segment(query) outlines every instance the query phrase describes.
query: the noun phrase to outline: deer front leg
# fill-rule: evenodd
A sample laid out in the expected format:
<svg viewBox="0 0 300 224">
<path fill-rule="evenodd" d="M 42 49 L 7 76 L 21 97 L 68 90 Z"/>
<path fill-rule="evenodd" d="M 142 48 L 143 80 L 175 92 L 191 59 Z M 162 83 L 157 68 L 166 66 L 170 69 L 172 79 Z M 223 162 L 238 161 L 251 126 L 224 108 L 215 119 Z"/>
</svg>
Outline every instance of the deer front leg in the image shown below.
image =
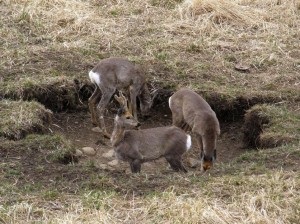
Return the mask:
<svg viewBox="0 0 300 224">
<path fill-rule="evenodd" d="M 92 124 L 95 125 L 99 124 L 96 110 L 96 105 L 101 93 L 101 92 L 98 86 L 97 85 L 92 95 L 88 100 L 89 112 L 90 110 L 91 116 Z"/>
<path fill-rule="evenodd" d="M 179 164 L 178 163 L 174 157 L 173 155 L 166 155 L 165 158 L 170 165 L 173 170 L 177 172 L 180 170 Z"/>
<path fill-rule="evenodd" d="M 203 153 L 203 145 L 202 136 L 199 134 L 195 134 L 197 143 L 200 150 L 200 159 L 202 159 Z"/>
<path fill-rule="evenodd" d="M 114 90 L 111 90 L 107 91 L 102 91 L 103 94 L 99 103 L 97 107 L 99 116 L 99 122 L 98 124 L 102 131 L 103 136 L 107 138 L 110 138 L 110 134 L 107 132 L 104 120 L 104 111 L 109 102 L 111 98 L 114 93 Z"/>
<path fill-rule="evenodd" d="M 188 172 L 184 166 L 182 162 L 182 160 L 181 156 L 175 155 L 168 155 L 166 156 L 165 157 L 167 161 L 168 161 L 172 169 L 177 172 L 181 170 L 182 171 L 186 173 Z"/>
<path fill-rule="evenodd" d="M 133 160 L 130 162 L 130 164 L 132 173 L 137 173 L 141 171 L 141 161 L 137 159 Z"/>
</svg>

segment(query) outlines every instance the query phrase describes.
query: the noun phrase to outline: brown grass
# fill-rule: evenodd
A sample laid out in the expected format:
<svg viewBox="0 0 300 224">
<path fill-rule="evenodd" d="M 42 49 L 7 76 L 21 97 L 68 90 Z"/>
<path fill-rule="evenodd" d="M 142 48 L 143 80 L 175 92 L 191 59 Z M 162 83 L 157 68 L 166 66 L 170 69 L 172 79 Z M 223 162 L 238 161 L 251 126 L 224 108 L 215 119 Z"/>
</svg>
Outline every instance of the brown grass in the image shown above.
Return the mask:
<svg viewBox="0 0 300 224">
<path fill-rule="evenodd" d="M 0 136 L 6 137 L 10 139 L 18 140 L 25 137 L 28 133 L 35 133 L 44 132 L 48 131 L 47 127 L 51 121 L 52 112 L 40 104 L 36 102 L 11 101 L 6 100 L 2 100 L 0 103 L 0 114 L 1 118 L 0 123 Z"/>
<path fill-rule="evenodd" d="M 244 142 L 247 147 L 262 147 L 266 148 L 275 147 L 292 142 L 298 141 L 300 136 L 299 137 L 300 129 L 299 131 L 300 117 L 298 111 L 288 111 L 286 107 L 282 106 L 264 105 L 256 105 L 247 111 L 245 115 L 244 130 Z"/>
<path fill-rule="evenodd" d="M 214 23 L 218 24 L 228 22 L 235 24 L 239 24 L 241 23 L 253 25 L 261 23 L 262 17 L 256 9 L 256 11 L 252 8 L 248 6 L 244 6 L 235 1 L 224 0 L 220 1 L 216 0 L 185 0 L 181 6 L 180 9 L 182 16 L 188 16 L 197 17 L 201 19 L 205 18 L 205 20 L 209 20 Z"/>
<path fill-rule="evenodd" d="M 203 188 L 197 188 L 197 185 L 190 183 L 191 187 L 185 188 L 181 194 L 180 184 L 176 186 L 171 186 L 163 192 L 157 192 L 151 195 L 140 196 L 135 194 L 121 195 L 112 191 L 106 191 L 102 192 L 94 190 L 87 191 L 80 197 L 74 195 L 62 194 L 55 200 L 50 203 L 40 198 L 34 196 L 28 201 L 19 202 L 9 208 L 7 212 L 10 215 L 2 218 L 7 222 L 27 222 L 38 221 L 50 223 L 80 223 L 84 222 L 93 223 L 118 223 L 122 222 L 131 223 L 226 223 L 292 223 L 297 221 L 297 209 L 299 209 L 299 188 L 297 187 L 299 181 L 294 174 L 282 171 L 273 171 L 275 172 L 259 175 L 243 176 L 231 176 L 215 177 L 213 181 L 207 181 Z M 182 182 L 190 181 L 192 177 L 185 178 L 179 175 L 170 176 L 170 180 L 178 179 Z M 146 176 L 141 175 L 133 178 L 131 181 L 148 181 Z M 2 211 L 6 211 L 3 207 Z"/>
<path fill-rule="evenodd" d="M 88 80 L 87 73 L 100 59 L 112 56 L 121 56 L 142 64 L 152 85 L 174 89 L 182 86 L 191 88 L 204 95 L 219 113 L 227 117 L 244 114 L 244 110 L 257 103 L 284 103 L 287 108 L 283 110 L 292 119 L 289 128 L 282 127 L 285 123 L 285 116 L 279 116 L 281 121 L 260 135 L 274 143 L 272 139 L 279 140 L 277 134 L 294 138 L 299 132 L 293 119 L 299 108 L 300 93 L 299 88 L 300 79 L 299 75 L 300 55 L 299 47 L 300 11 L 299 1 L 261 0 L 180 1 L 132 0 L 105 1 L 59 0 L 1 0 L 0 5 L 0 86 L 1 109 L 5 101 L 1 98 L 25 99 L 35 99 L 58 111 L 79 104 L 73 78 L 85 84 Z M 115 179 L 110 172 L 107 177 L 102 173 L 93 174 L 93 168 L 79 167 L 88 171 L 86 183 L 76 183 L 76 176 L 68 182 L 63 178 L 53 178 L 43 186 L 35 185 L 22 174 L 22 167 L 16 172 L 15 167 L 19 157 L 5 158 L 0 165 L 1 191 L 0 222 L 15 223 L 43 222 L 48 223 L 121 223 L 297 223 L 299 214 L 299 170 L 292 172 L 274 161 L 287 158 L 292 153 L 299 159 L 298 146 L 288 146 L 279 156 L 271 151 L 250 157 L 248 163 L 239 162 L 220 166 L 220 175 L 199 175 L 192 172 L 187 176 L 180 175 L 126 176 L 122 173 Z M 127 186 L 139 187 L 143 185 L 148 186 L 146 193 L 139 195 L 117 191 L 115 186 Z M 22 132 L 24 119 L 12 120 L 10 111 L 5 119 L 0 122 L 12 121 L 2 133 L 8 133 L 9 128 Z M 21 149 L 30 148 L 34 144 L 39 149 L 43 136 L 27 138 L 27 143 L 13 142 Z M 235 69 L 237 64 L 247 67 L 250 72 L 244 73 Z M 15 104 L 16 117 L 24 118 L 22 110 Z M 271 158 L 272 169 L 264 166 L 265 161 L 260 158 Z M 27 126 L 42 125 L 40 117 L 37 122 L 25 122 Z M 66 190 L 68 185 L 78 184 L 73 191 Z M 63 175 L 60 166 L 52 172 Z M 61 193 L 56 189 L 59 184 L 63 185 Z M 17 185 L 22 180 L 30 186 Z M 11 136 L 23 136 L 18 131 Z M 69 165 L 70 170 L 78 167 Z M 37 163 L 40 170 L 42 165 Z M 50 178 L 40 175 L 44 179 Z M 53 189 L 48 185 L 53 184 Z"/>
<path fill-rule="evenodd" d="M 157 82 L 169 86 L 186 86 L 198 90 L 218 92 L 226 97 L 233 97 L 252 94 L 264 97 L 265 90 L 273 96 L 299 100 L 299 94 L 296 90 L 299 79 L 295 76 L 299 60 L 298 42 L 299 26 L 299 20 L 298 7 L 296 1 L 279 2 L 273 1 L 187 1 L 172 8 L 165 7 L 150 1 L 125 1 L 111 2 L 106 4 L 96 1 L 27 1 L 7 1 L 2 1 L 1 19 L 3 24 L 1 32 L 4 53 L 1 57 L 2 65 L 0 73 L 5 81 L 18 80 L 24 76 L 40 80 L 45 76 L 57 76 L 61 74 L 86 80 L 88 70 L 101 58 L 112 56 L 123 56 L 140 63 L 145 67 L 150 81 Z M 192 10 L 195 6 L 202 10 L 198 17 L 182 16 L 180 9 Z M 243 63 L 251 68 L 250 74 L 244 74 L 234 70 L 235 63 Z"/>
</svg>

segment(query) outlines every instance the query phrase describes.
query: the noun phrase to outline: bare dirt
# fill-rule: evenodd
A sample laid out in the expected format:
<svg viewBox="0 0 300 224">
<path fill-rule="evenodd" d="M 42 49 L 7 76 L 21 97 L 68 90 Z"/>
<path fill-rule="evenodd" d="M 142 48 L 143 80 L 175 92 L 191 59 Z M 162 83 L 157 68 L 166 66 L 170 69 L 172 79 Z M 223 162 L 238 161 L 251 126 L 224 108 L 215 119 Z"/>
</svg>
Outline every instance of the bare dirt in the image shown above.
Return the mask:
<svg viewBox="0 0 300 224">
<path fill-rule="evenodd" d="M 98 168 L 113 170 L 118 170 L 123 172 L 130 173 L 129 164 L 122 162 L 117 165 L 110 165 L 110 162 L 116 159 L 115 157 L 105 157 L 105 154 L 113 149 L 111 146 L 109 139 L 102 137 L 100 133 L 92 131 L 93 127 L 91 123 L 89 112 L 78 112 L 76 113 L 60 113 L 56 114 L 53 123 L 52 128 L 54 132 L 64 135 L 69 140 L 78 148 L 87 147 L 93 147 L 96 151 L 96 155 L 91 157 L 87 156 L 82 157 L 79 159 L 79 163 L 83 163 L 90 159 Z M 233 123 L 221 123 L 221 135 L 218 140 L 217 151 L 217 163 L 226 163 L 245 152 L 242 142 L 242 122 L 235 122 Z M 142 121 L 142 129 L 171 125 L 171 114 L 167 112 L 165 113 L 154 111 L 149 119 Z M 162 172 L 169 168 L 167 163 L 163 158 L 155 161 L 146 163 L 142 165 L 142 172 L 150 173 L 159 170 Z M 188 159 L 191 158 L 197 159 L 199 155 L 199 151 L 196 142 L 193 141 L 192 149 L 184 156 L 185 165 L 190 171 L 195 170 L 200 168 L 195 169 L 188 166 Z M 113 129 L 113 114 L 106 113 L 106 125 L 109 132 L 111 133 Z"/>
<path fill-rule="evenodd" d="M 201 174 L 200 167 L 192 168 L 188 166 L 188 158 L 198 158 L 199 152 L 195 143 L 191 150 L 184 155 L 184 163 L 189 172 L 187 175 L 182 173 L 177 173 L 170 169 L 164 158 L 151 162 L 146 163 L 142 165 L 141 176 L 136 176 L 131 174 L 128 163 L 122 162 L 116 165 L 108 165 L 115 157 L 103 157 L 104 154 L 112 150 L 109 139 L 105 139 L 98 133 L 92 131 L 93 126 L 90 119 L 90 114 L 86 111 L 79 111 L 72 113 L 58 113 L 54 115 L 50 128 L 52 132 L 63 135 L 77 148 L 88 147 L 93 147 L 96 151 L 96 156 L 85 156 L 79 157 L 78 163 L 69 164 L 53 163 L 47 160 L 42 149 L 47 146 L 40 145 L 35 149 L 24 148 L 23 146 L 12 146 L 0 150 L 0 161 L 3 165 L 0 169 L 0 178 L 2 175 L 3 181 L 14 182 L 15 187 L 33 186 L 39 186 L 46 189 L 51 188 L 63 192 L 74 193 L 81 189 L 96 189 L 105 191 L 112 190 L 127 195 L 128 192 L 134 192 L 138 194 L 145 194 L 160 190 L 164 190 L 179 182 L 182 189 L 189 186 L 189 188 L 191 183 L 187 176 L 197 176 L 197 181 L 204 180 L 207 178 Z M 237 122 L 233 123 L 221 123 L 221 135 L 218 140 L 216 169 L 212 169 L 212 173 L 220 174 L 217 167 L 222 163 L 227 163 L 247 151 L 242 146 L 242 122 Z M 154 108 L 151 114 L 151 117 L 144 121 L 141 121 L 143 129 L 161 126 L 171 125 L 171 113 L 160 105 L 160 109 Z M 113 126 L 113 118 L 116 110 L 106 114 L 106 124 L 109 131 L 112 132 Z"/>
</svg>

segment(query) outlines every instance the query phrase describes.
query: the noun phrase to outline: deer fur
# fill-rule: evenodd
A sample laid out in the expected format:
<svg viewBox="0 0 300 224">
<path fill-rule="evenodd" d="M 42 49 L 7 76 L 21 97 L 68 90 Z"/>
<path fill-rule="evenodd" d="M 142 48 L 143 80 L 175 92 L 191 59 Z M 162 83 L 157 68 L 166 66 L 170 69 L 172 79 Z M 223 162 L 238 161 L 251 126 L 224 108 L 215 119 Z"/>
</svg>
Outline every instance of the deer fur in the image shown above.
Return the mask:
<svg viewBox="0 0 300 224">
<path fill-rule="evenodd" d="M 132 173 L 140 172 L 142 163 L 158 159 L 164 156 L 173 170 L 187 172 L 182 162 L 182 156 L 191 146 L 191 136 L 187 134 L 179 128 L 174 126 L 153 128 L 141 130 L 132 130 L 139 126 L 139 122 L 135 120 L 133 116 L 129 114 L 125 107 L 122 106 L 119 110 L 114 122 L 114 129 L 112 134 L 111 141 L 113 147 L 118 160 L 129 161 Z M 119 98 L 115 96 L 116 99 Z"/>
<path fill-rule="evenodd" d="M 172 119 L 173 125 L 181 128 L 186 131 L 191 130 L 196 137 L 196 139 L 200 148 L 200 156 L 202 163 L 202 168 L 206 170 L 212 167 L 214 162 L 216 158 L 216 148 L 217 138 L 220 134 L 220 129 L 219 122 L 214 111 L 212 110 L 210 106 L 201 96 L 194 92 L 186 88 L 183 88 L 173 94 L 169 99 L 169 106 L 172 112 Z"/>
<path fill-rule="evenodd" d="M 130 113 L 134 115 L 135 119 L 137 119 L 137 98 L 139 98 L 141 114 L 146 116 L 152 104 L 152 101 L 146 80 L 139 67 L 126 59 L 120 58 L 108 58 L 100 61 L 89 73 L 90 81 L 95 84 L 95 89 L 88 102 L 91 115 L 92 123 L 100 127 L 104 136 L 108 138 L 111 137 L 106 130 L 104 119 L 104 111 L 116 90 L 124 91 L 129 99 L 129 107 Z"/>
</svg>

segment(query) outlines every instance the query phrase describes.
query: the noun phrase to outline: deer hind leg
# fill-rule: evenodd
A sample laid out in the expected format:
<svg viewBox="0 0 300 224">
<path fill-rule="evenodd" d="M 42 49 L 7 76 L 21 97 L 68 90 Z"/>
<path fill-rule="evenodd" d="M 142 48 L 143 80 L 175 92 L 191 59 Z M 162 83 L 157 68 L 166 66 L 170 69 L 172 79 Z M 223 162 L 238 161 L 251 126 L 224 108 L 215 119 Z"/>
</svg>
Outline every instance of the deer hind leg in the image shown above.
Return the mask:
<svg viewBox="0 0 300 224">
<path fill-rule="evenodd" d="M 129 106 L 129 110 L 136 120 L 138 120 L 137 113 L 137 106 L 136 101 L 138 90 L 132 86 L 130 86 L 129 89 L 130 95 L 129 93 L 130 97 Z"/>
<path fill-rule="evenodd" d="M 130 163 L 130 165 L 132 173 L 137 173 L 141 171 L 141 161 L 138 159 L 134 159 L 136 160 L 132 160 Z"/>
<path fill-rule="evenodd" d="M 101 93 L 101 92 L 98 86 L 96 84 L 96 87 L 92 95 L 88 100 L 88 104 L 91 115 L 92 124 L 97 125 L 99 123 L 97 115 L 96 106 L 97 103 L 100 97 Z"/>
<path fill-rule="evenodd" d="M 100 101 L 97 107 L 98 111 L 99 118 L 99 122 L 98 124 L 102 131 L 103 136 L 107 138 L 110 138 L 110 134 L 107 132 L 104 120 L 104 111 L 110 100 L 115 91 L 114 89 L 106 89 L 104 92 L 102 89 L 102 96 Z"/>
<path fill-rule="evenodd" d="M 182 122 L 181 129 L 185 131 L 186 132 L 191 130 L 190 126 L 185 122 Z"/>
</svg>

